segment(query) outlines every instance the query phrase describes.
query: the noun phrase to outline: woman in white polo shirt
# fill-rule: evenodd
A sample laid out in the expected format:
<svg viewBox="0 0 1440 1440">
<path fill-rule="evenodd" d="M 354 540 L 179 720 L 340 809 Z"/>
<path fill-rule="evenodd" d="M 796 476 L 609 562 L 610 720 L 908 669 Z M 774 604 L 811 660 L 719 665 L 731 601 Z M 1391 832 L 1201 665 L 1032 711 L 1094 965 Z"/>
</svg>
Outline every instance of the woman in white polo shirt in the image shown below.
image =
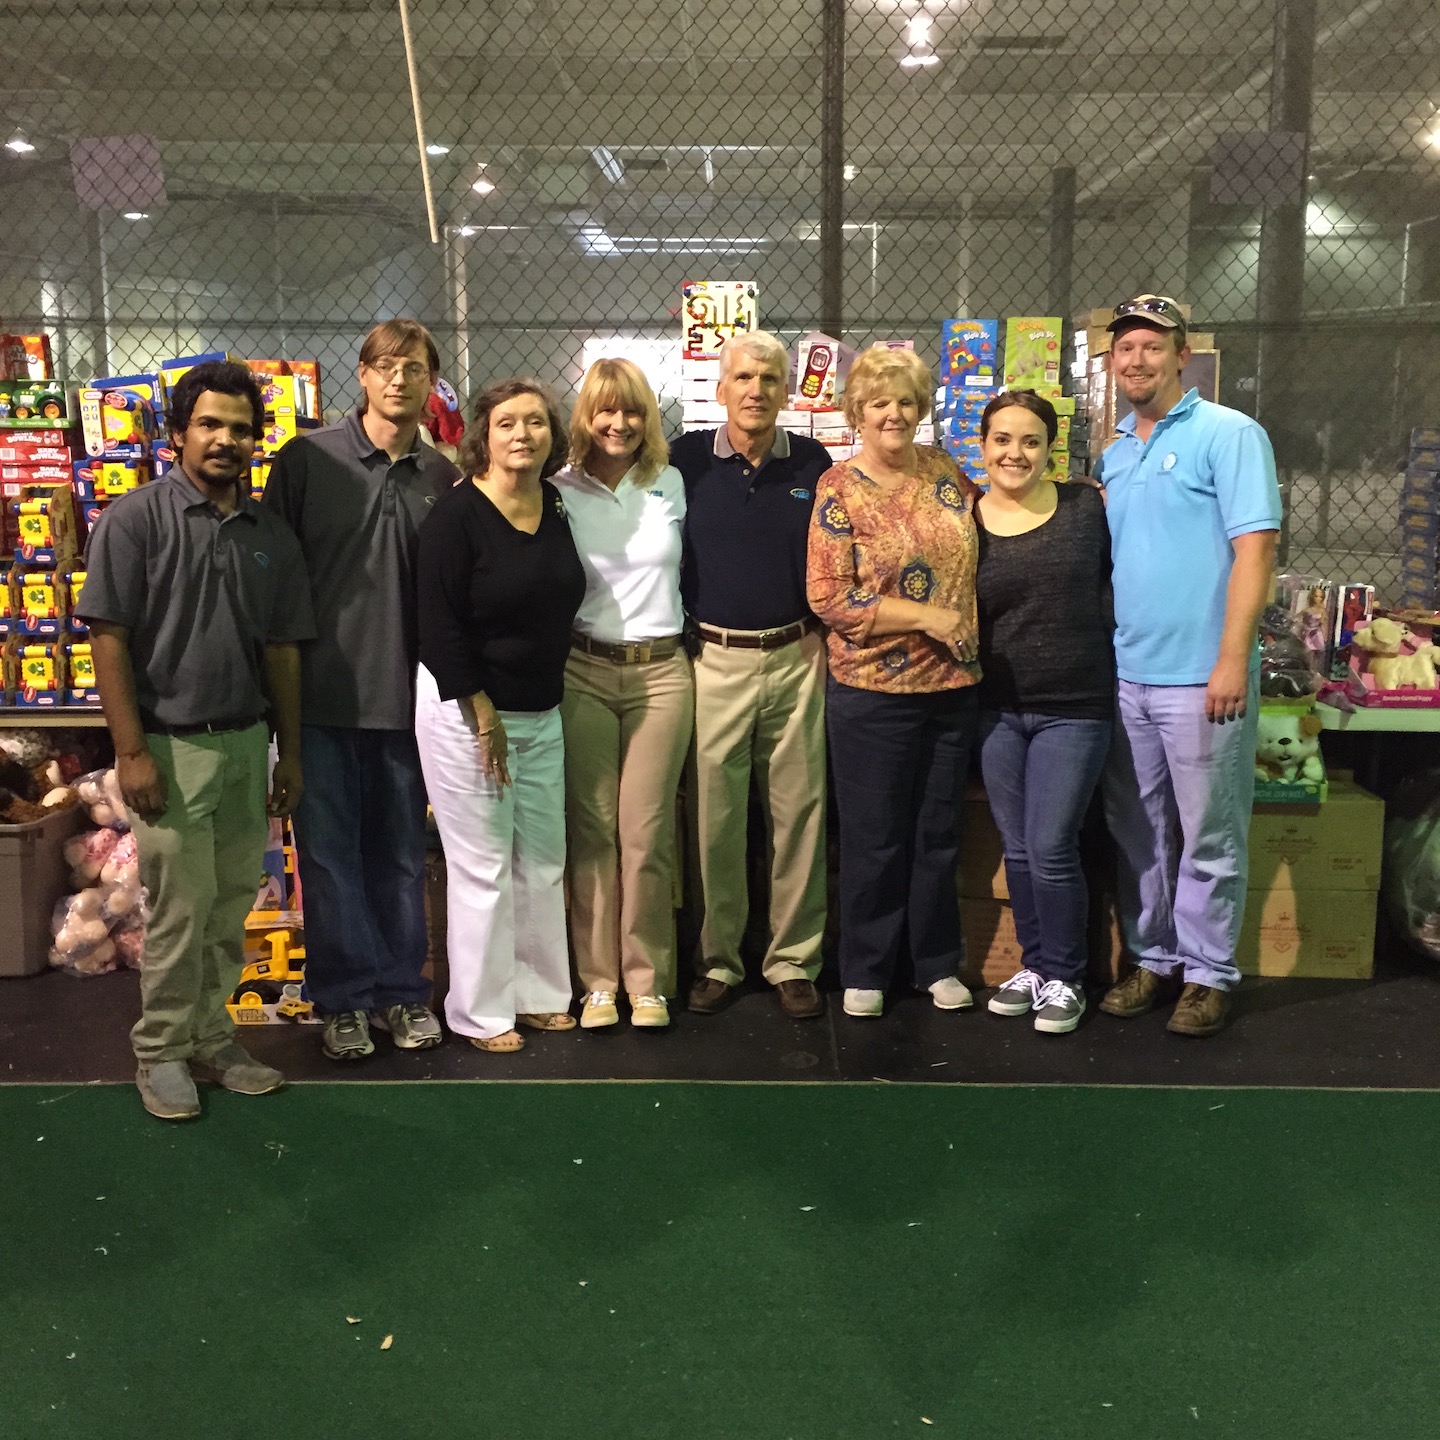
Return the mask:
<svg viewBox="0 0 1440 1440">
<path fill-rule="evenodd" d="M 657 400 L 639 367 L 625 359 L 601 359 L 588 369 L 572 416 L 570 464 L 553 479 L 562 494 L 588 585 L 576 620 L 561 709 L 565 740 L 570 929 L 585 996 L 580 1025 L 593 1029 L 618 1022 L 617 996 L 626 991 L 634 1026 L 664 1027 L 677 978 L 673 895 L 676 858 L 676 794 L 694 724 L 693 678 L 683 643 L 679 576 L 685 496 L 681 474 L 668 464 Z"/>
</svg>

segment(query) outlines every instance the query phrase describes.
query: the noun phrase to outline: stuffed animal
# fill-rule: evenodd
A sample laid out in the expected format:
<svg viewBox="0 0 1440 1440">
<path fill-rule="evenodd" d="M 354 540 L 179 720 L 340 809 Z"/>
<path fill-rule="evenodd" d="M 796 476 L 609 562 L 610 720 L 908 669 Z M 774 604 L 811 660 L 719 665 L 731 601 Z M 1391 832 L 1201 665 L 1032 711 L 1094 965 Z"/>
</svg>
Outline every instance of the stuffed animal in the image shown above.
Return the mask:
<svg viewBox="0 0 1440 1440">
<path fill-rule="evenodd" d="M 1315 714 L 1266 710 L 1262 708 L 1258 724 L 1256 767 L 1256 781 L 1289 783 L 1316 782 L 1324 780 L 1325 772 L 1319 749 L 1320 719 Z"/>
<path fill-rule="evenodd" d="M 1366 652 L 1367 667 L 1378 689 L 1386 690 L 1408 688 L 1437 689 L 1436 657 L 1440 657 L 1440 650 L 1432 644 L 1421 645 L 1407 652 L 1405 646 L 1413 639 L 1408 626 L 1387 617 L 1376 617 L 1370 624 L 1354 632 L 1351 644 Z"/>
<path fill-rule="evenodd" d="M 1313 661 L 1312 652 L 1295 630 L 1291 615 L 1282 605 L 1272 604 L 1265 607 L 1259 622 L 1261 661 L 1259 689 L 1263 696 L 1295 698 L 1314 693 L 1319 688 L 1320 678 Z"/>
<path fill-rule="evenodd" d="M 115 770 L 111 768 L 104 771 L 96 771 L 80 777 L 74 783 L 81 802 L 87 806 L 92 820 L 96 825 L 113 827 L 122 830 L 128 829 L 128 821 Z"/>
<path fill-rule="evenodd" d="M 71 883 L 77 890 L 93 885 L 100 879 L 102 869 L 121 838 L 118 832 L 108 827 L 83 832 L 65 843 L 63 854 L 71 874 Z"/>
</svg>

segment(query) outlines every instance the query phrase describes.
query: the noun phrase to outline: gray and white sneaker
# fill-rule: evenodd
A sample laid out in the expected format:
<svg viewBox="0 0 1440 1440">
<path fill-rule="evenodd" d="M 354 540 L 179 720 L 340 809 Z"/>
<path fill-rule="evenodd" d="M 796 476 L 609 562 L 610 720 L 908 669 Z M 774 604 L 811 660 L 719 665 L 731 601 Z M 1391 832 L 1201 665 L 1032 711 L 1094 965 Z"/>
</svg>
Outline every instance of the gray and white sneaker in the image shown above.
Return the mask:
<svg viewBox="0 0 1440 1440">
<path fill-rule="evenodd" d="M 438 1019 L 428 1007 L 419 1003 L 404 1003 L 385 1007 L 370 1014 L 370 1023 L 376 1028 L 389 1032 L 398 1049 L 417 1050 L 434 1047 L 441 1043 L 442 1031 Z"/>
<path fill-rule="evenodd" d="M 145 1107 L 152 1116 L 167 1120 L 186 1120 L 198 1117 L 201 1109 L 197 1090 L 187 1062 L 182 1059 L 138 1064 L 136 1084 Z"/>
<path fill-rule="evenodd" d="M 1052 979 L 1043 985 L 1036 1000 L 1034 1028 L 1038 1031 L 1056 1034 L 1068 1033 L 1076 1028 L 1087 1005 L 1083 991 L 1079 985 Z"/>
<path fill-rule="evenodd" d="M 215 1083 L 234 1093 L 252 1096 L 268 1094 L 283 1088 L 286 1080 L 282 1072 L 256 1059 L 237 1042 L 232 1040 L 210 1055 L 191 1059 L 191 1073 L 197 1078 Z"/>
<path fill-rule="evenodd" d="M 353 1010 L 326 1016 L 322 1039 L 322 1052 L 327 1058 L 338 1061 L 351 1061 L 365 1058 L 374 1053 L 374 1045 L 365 1011 Z"/>
<path fill-rule="evenodd" d="M 1037 1007 L 1039 995 L 1046 982 L 1044 976 L 1027 968 L 1020 971 L 1005 982 L 989 1000 L 987 1008 L 992 1013 L 1004 1016 L 1017 1016 L 1029 1013 Z"/>
</svg>

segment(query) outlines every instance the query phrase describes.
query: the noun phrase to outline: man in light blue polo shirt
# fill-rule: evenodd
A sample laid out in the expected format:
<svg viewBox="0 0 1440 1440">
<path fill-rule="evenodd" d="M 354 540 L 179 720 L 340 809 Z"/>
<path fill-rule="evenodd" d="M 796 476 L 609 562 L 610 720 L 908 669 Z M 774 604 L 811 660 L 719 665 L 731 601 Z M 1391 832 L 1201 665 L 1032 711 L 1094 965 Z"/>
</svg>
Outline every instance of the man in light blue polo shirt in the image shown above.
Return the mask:
<svg viewBox="0 0 1440 1440">
<path fill-rule="evenodd" d="M 1118 850 L 1121 923 L 1138 968 L 1105 996 L 1100 1009 L 1123 1018 L 1142 1014 L 1182 989 L 1167 1028 L 1175 1033 L 1202 1037 L 1222 1029 L 1239 974 L 1234 959 L 1245 903 L 1258 705 L 1257 620 L 1270 592 L 1281 506 L 1271 445 L 1263 429 L 1249 417 L 1183 390 L 1180 375 L 1190 353 L 1184 314 L 1167 296 L 1140 295 L 1115 307 L 1110 371 L 1133 412 L 1122 421 L 1096 472 L 1106 490 L 1112 545 L 1118 687 L 1117 723 L 1104 789 L 1107 816 Z"/>
</svg>

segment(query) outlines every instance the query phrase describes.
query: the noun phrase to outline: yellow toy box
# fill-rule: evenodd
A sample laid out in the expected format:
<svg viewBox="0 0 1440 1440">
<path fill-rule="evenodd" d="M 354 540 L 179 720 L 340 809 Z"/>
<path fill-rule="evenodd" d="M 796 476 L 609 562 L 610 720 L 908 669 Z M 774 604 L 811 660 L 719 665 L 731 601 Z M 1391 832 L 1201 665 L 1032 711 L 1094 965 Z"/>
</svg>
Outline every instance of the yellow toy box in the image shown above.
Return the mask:
<svg viewBox="0 0 1440 1440">
<path fill-rule="evenodd" d="M 10 502 L 11 513 L 15 518 L 16 537 L 15 558 L 19 562 L 54 566 L 71 560 L 77 552 L 77 522 L 73 490 L 67 485 L 22 487 L 16 499 Z"/>
</svg>

